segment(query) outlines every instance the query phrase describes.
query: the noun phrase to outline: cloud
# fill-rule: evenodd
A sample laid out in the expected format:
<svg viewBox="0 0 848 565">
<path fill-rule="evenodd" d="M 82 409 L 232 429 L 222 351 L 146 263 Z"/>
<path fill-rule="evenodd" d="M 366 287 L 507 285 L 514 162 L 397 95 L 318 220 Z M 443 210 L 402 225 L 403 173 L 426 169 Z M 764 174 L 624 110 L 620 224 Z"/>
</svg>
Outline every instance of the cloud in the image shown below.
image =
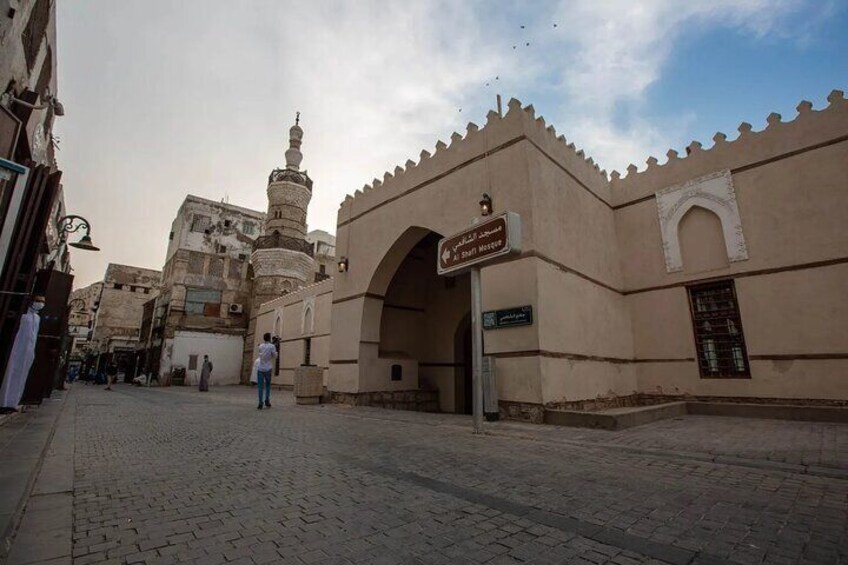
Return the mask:
<svg viewBox="0 0 848 565">
<path fill-rule="evenodd" d="M 315 182 L 308 220 L 311 227 L 334 231 L 338 206 L 343 197 L 434 144 L 472 120 L 482 122 L 497 92 L 554 110 L 546 118 L 608 170 L 664 153 L 670 137 L 687 128 L 695 116 L 685 115 L 650 121 L 643 110 L 647 91 L 659 80 L 676 46 L 701 30 L 727 25 L 756 37 L 785 32 L 784 22 L 801 4 L 801 0 L 680 2 L 674 0 L 626 1 L 561 0 L 557 2 L 491 4 L 487 1 L 422 0 L 405 2 L 320 0 L 305 2 L 194 0 L 163 4 L 140 0 L 93 0 L 83 3 L 59 2 L 59 91 L 68 113 L 57 125 L 63 142 L 60 158 L 69 210 L 89 217 L 102 252 L 95 256 L 73 253 L 78 286 L 102 278 L 107 260 L 161 269 L 171 221 L 187 192 L 218 200 L 227 194 L 231 203 L 262 210 L 267 206 L 265 191 L 269 170 L 281 165 L 295 111 L 302 112 L 304 162 Z"/>
<path fill-rule="evenodd" d="M 587 150 L 602 167 L 624 169 L 629 162 L 643 162 L 648 154 L 661 155 L 670 136 L 693 121 L 694 116 L 677 116 L 668 123 L 650 123 L 640 113 L 648 89 L 662 77 L 663 69 L 675 49 L 682 41 L 695 38 L 705 30 L 717 27 L 733 27 L 758 38 L 779 30 L 787 15 L 796 11 L 802 3 L 798 0 L 752 1 L 713 0 L 709 2 L 679 2 L 675 0 L 621 1 L 562 0 L 558 5 L 552 17 L 561 24 L 548 34 L 548 49 L 569 54 L 554 68 L 565 108 L 559 110 L 566 130 L 573 130 Z M 628 115 L 627 126 L 617 125 L 615 118 L 622 106 Z"/>
</svg>

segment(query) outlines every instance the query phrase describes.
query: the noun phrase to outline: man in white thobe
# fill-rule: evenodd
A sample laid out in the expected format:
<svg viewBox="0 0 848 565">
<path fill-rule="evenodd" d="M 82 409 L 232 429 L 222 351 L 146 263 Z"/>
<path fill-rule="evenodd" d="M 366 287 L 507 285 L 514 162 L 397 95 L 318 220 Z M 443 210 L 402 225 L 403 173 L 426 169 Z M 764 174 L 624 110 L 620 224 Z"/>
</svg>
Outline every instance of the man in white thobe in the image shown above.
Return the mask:
<svg viewBox="0 0 848 565">
<path fill-rule="evenodd" d="M 36 296 L 25 314 L 21 318 L 19 327 L 7 366 L 0 393 L 0 406 L 4 412 L 15 411 L 22 397 L 33 360 L 40 323 L 40 317 L 38 313 L 44 306 L 44 297 Z"/>
</svg>

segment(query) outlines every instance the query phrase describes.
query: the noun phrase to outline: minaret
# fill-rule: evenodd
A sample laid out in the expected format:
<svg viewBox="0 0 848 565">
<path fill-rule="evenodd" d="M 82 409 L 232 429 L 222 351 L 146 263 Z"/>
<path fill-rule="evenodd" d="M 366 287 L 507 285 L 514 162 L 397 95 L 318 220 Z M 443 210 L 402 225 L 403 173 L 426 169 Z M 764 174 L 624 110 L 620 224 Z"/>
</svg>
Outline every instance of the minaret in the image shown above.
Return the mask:
<svg viewBox="0 0 848 565">
<path fill-rule="evenodd" d="M 314 270 L 313 247 L 305 240 L 307 210 L 312 194 L 312 181 L 305 172 L 300 172 L 300 165 L 303 158 L 300 148 L 302 143 L 303 131 L 299 124 L 299 111 L 294 125 L 289 132 L 290 147 L 285 153 L 286 165 L 285 169 L 275 169 L 270 174 L 267 188 L 268 208 L 265 225 L 265 235 L 257 238 L 251 259 L 254 275 L 252 304 L 254 313 L 261 304 L 313 282 Z"/>
</svg>

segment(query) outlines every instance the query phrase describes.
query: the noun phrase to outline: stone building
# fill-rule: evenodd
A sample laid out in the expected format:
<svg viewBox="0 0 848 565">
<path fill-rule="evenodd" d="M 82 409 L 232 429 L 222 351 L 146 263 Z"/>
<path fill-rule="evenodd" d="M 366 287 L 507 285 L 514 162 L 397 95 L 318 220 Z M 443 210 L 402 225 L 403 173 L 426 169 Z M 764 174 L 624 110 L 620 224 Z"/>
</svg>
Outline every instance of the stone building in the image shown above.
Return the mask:
<svg viewBox="0 0 848 565">
<path fill-rule="evenodd" d="M 93 330 L 94 313 L 99 304 L 103 283 L 97 282 L 73 291 L 70 296 L 69 303 L 68 334 L 73 339 L 69 359 L 69 365 L 81 365 L 86 357 L 95 353 L 92 349 L 91 339 Z"/>
<path fill-rule="evenodd" d="M 307 234 L 306 239 L 313 247 L 313 255 L 315 263 L 315 283 L 320 281 L 331 277 L 336 269 L 335 250 L 335 237 L 324 230 L 313 230 Z"/>
<path fill-rule="evenodd" d="M 212 384 L 231 384 L 239 382 L 245 333 L 251 309 L 252 285 L 249 262 L 255 241 L 263 229 L 265 214 L 226 203 L 188 195 L 181 206 L 172 224 L 165 264 L 162 271 L 161 292 L 155 303 L 148 306 L 150 334 L 142 337 L 146 339 L 145 372 L 155 372 L 164 383 L 175 367 L 185 369 L 190 382 L 196 379 L 204 354 L 209 354 L 215 367 Z"/>
<path fill-rule="evenodd" d="M 333 235 L 319 230 L 307 233 L 306 214 L 313 182 L 305 171 L 300 171 L 302 130 L 297 123 L 290 129 L 290 146 L 286 153 L 286 168 L 272 170 L 267 187 L 268 213 L 188 195 L 178 211 L 171 230 L 159 297 L 144 306 L 138 357 L 143 371 L 155 374 L 161 383 L 168 383 L 176 369 L 185 370 L 188 384 L 196 382 L 203 355 L 209 354 L 214 366 L 211 385 L 246 383 L 253 354 L 253 331 L 255 307 L 319 280 L 328 279 L 335 265 Z"/>
<path fill-rule="evenodd" d="M 161 271 L 110 263 L 107 267 L 94 308 L 90 347 L 97 355 L 97 369 L 102 370 L 109 363 L 114 363 L 118 366 L 119 378 L 131 379 L 136 371 L 135 362 L 144 304 L 158 293 L 161 275 Z"/>
<path fill-rule="evenodd" d="M 4 3 L 0 20 L 0 335 L 0 379 L 2 379 L 21 315 L 26 311 L 32 294 L 47 294 L 36 360 L 31 373 L 31 380 L 41 382 L 39 395 L 24 394 L 26 401 L 34 401 L 47 391 L 57 368 L 64 360 L 64 342 L 58 336 L 65 333 L 65 306 L 72 284 L 68 254 L 55 229 L 64 210 L 61 185 L 61 174 L 56 161 L 56 143 L 52 132 L 55 119 L 65 113 L 57 98 L 57 81 L 56 1 L 48 0 L 17 0 Z"/>
<path fill-rule="evenodd" d="M 511 100 L 505 115 L 490 111 L 484 129 L 474 124 L 428 151 L 344 199 L 339 210 L 336 235 L 340 269 L 334 278 L 270 301 L 255 310 L 254 346 L 266 330 L 282 337 L 281 367 L 274 382 L 292 384 L 292 368 L 306 360 L 324 367 L 328 393 L 336 401 L 421 408 L 430 407 L 433 393 L 442 412 L 468 412 L 470 402 L 470 276 L 439 277 L 436 270 L 438 240 L 468 228 L 481 214 L 481 193 L 489 193 L 495 212 L 511 211 L 521 216 L 521 254 L 481 267 L 483 311 L 530 307 L 532 324 L 484 331 L 484 354 L 493 357 L 501 415 L 541 423 L 546 410 L 566 408 L 589 409 L 687 397 L 778 403 L 848 404 L 848 301 L 844 300 L 848 281 L 848 105 L 841 91 L 832 92 L 823 110 L 801 101 L 791 121 L 772 113 L 760 132 L 743 122 L 735 140 L 717 132 L 709 149 L 694 141 L 682 156 L 672 149 L 663 165 L 651 156 L 643 172 L 631 164 L 625 176 L 607 173 L 519 101 Z"/>
</svg>

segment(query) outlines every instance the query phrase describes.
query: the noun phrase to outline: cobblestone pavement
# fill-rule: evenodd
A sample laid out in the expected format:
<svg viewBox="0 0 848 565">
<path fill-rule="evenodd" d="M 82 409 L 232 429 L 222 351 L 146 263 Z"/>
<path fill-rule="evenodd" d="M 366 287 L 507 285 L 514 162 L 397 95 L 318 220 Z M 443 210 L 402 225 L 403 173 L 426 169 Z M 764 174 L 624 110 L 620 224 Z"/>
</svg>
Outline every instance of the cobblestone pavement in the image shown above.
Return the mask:
<svg viewBox="0 0 848 565">
<path fill-rule="evenodd" d="M 783 450 L 790 462 L 818 453 L 815 463 L 837 468 L 843 459 L 820 455 L 844 449 L 848 426 L 693 417 L 612 433 L 502 423 L 490 427 L 492 435 L 472 436 L 469 417 L 417 414 L 336 406 L 294 407 L 290 395 L 275 392 L 273 409 L 256 411 L 252 391 L 237 386 L 206 393 L 174 389 L 142 389 L 119 385 L 113 392 L 75 385 L 66 409 L 76 410 L 73 551 L 74 563 L 394 563 L 700 563 L 848 563 L 848 478 L 681 458 L 624 448 L 679 449 L 760 457 Z M 816 447 L 794 444 L 819 437 Z"/>
</svg>

